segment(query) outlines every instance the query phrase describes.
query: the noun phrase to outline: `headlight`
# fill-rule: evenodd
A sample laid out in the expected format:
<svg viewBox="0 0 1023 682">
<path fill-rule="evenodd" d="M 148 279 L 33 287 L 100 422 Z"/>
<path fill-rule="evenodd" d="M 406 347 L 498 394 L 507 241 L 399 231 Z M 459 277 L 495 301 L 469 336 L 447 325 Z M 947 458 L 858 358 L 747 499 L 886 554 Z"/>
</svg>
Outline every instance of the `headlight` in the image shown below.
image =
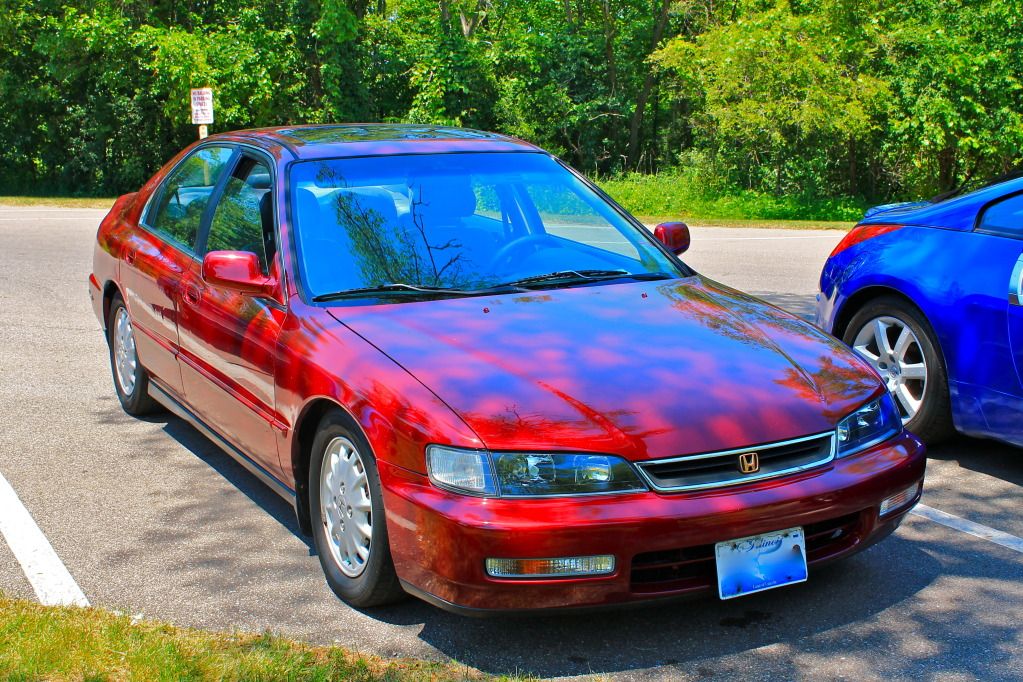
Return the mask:
<svg viewBox="0 0 1023 682">
<path fill-rule="evenodd" d="M 620 457 L 597 455 L 511 453 L 493 453 L 495 471 L 502 496 L 512 497 L 621 492 L 646 489 L 630 464 Z"/>
<path fill-rule="evenodd" d="M 886 394 L 862 407 L 839 423 L 837 429 L 837 439 L 838 443 L 837 456 L 842 457 L 855 453 L 898 434 L 902 429 L 901 417 L 890 393 Z"/>
<path fill-rule="evenodd" d="M 607 455 L 539 453 L 493 453 L 432 445 L 427 448 L 427 465 L 430 479 L 440 487 L 475 495 L 511 497 L 526 497 L 626 492 L 647 489 L 633 468 L 624 458 Z"/>
</svg>

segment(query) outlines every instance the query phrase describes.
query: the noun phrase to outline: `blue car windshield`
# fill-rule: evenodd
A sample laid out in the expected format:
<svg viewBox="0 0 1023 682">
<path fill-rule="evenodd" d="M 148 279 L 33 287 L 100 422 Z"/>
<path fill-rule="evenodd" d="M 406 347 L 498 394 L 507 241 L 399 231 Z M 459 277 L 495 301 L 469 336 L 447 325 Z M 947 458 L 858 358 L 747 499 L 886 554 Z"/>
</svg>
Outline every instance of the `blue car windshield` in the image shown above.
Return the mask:
<svg viewBox="0 0 1023 682">
<path fill-rule="evenodd" d="M 305 161 L 292 166 L 290 181 L 300 274 L 308 295 L 317 300 L 388 296 L 400 299 L 426 295 L 464 295 L 588 284 L 620 280 L 675 278 L 687 272 L 581 180 L 548 155 L 539 153 L 473 153 L 465 154 L 408 155 Z"/>
</svg>

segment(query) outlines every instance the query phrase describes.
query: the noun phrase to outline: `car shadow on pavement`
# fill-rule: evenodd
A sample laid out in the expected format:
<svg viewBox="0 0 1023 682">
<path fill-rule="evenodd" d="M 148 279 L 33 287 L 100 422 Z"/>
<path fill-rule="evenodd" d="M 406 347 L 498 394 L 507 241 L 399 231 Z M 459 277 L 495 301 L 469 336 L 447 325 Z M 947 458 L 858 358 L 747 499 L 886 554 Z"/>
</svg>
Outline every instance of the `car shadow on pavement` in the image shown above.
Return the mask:
<svg viewBox="0 0 1023 682">
<path fill-rule="evenodd" d="M 816 668 L 814 660 L 844 662 L 843 675 L 857 679 L 910 677 L 919 672 L 917 664 L 941 656 L 941 669 L 953 677 L 957 671 L 971 678 L 990 679 L 990 659 L 975 655 L 944 657 L 953 649 L 995 652 L 1019 635 L 1011 613 L 997 623 L 971 624 L 987 601 L 993 610 L 1019 588 L 1011 569 L 995 562 L 977 560 L 968 549 L 935 541 L 931 536 L 944 530 L 915 519 L 897 535 L 842 563 L 812 572 L 808 583 L 723 602 L 711 597 L 637 609 L 596 611 L 581 615 L 541 614 L 533 617 L 466 619 L 413 601 L 366 613 L 391 624 L 421 625 L 420 639 L 452 658 L 492 674 L 528 673 L 542 677 L 616 673 L 674 679 L 712 677 L 759 679 L 758 669 L 769 669 L 773 679 L 804 677 Z M 973 588 L 964 596 L 938 585 L 950 574 L 964 578 Z M 952 641 L 949 632 L 961 633 Z"/>
<path fill-rule="evenodd" d="M 1007 444 L 991 440 L 976 439 L 963 436 L 955 436 L 951 441 L 928 447 L 928 459 L 955 463 L 961 468 L 994 477 L 1018 486 L 1023 486 L 1023 449 Z"/>
<path fill-rule="evenodd" d="M 215 471 L 236 489 L 241 492 L 281 525 L 307 545 L 311 554 L 315 552 L 312 543 L 312 539 L 301 532 L 294 510 L 291 505 L 274 492 L 254 475 L 187 422 L 169 413 L 161 413 L 156 415 L 138 418 L 146 422 L 162 425 L 162 431 Z"/>
</svg>

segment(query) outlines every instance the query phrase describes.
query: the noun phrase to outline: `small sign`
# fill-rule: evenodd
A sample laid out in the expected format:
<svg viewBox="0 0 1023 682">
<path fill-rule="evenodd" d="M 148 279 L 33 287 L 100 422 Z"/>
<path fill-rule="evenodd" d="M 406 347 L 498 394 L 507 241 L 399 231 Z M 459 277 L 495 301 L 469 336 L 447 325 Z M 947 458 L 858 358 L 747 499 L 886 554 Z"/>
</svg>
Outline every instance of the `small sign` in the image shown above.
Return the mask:
<svg viewBox="0 0 1023 682">
<path fill-rule="evenodd" d="M 198 125 L 208 125 L 214 123 L 213 108 L 213 92 L 211 88 L 195 88 L 191 90 L 191 103 L 192 123 Z"/>
</svg>

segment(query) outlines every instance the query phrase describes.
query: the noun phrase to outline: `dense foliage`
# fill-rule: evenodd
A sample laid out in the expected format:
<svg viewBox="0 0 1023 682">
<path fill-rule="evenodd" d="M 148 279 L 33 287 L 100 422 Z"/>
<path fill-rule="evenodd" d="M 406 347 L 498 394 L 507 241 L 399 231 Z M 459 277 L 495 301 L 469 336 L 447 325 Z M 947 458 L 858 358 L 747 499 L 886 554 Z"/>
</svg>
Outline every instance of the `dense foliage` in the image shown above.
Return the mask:
<svg viewBox="0 0 1023 682">
<path fill-rule="evenodd" d="M 1023 0 L 452 0 L 0 0 L 0 193 L 111 194 L 134 188 L 196 134 L 189 120 L 188 88 L 209 85 L 215 89 L 216 130 L 307 122 L 374 120 L 444 123 L 503 131 L 539 143 L 591 175 L 662 172 L 710 197 L 754 192 L 759 196 L 872 200 L 937 193 L 970 178 L 1007 172 L 1023 159 Z"/>
</svg>

